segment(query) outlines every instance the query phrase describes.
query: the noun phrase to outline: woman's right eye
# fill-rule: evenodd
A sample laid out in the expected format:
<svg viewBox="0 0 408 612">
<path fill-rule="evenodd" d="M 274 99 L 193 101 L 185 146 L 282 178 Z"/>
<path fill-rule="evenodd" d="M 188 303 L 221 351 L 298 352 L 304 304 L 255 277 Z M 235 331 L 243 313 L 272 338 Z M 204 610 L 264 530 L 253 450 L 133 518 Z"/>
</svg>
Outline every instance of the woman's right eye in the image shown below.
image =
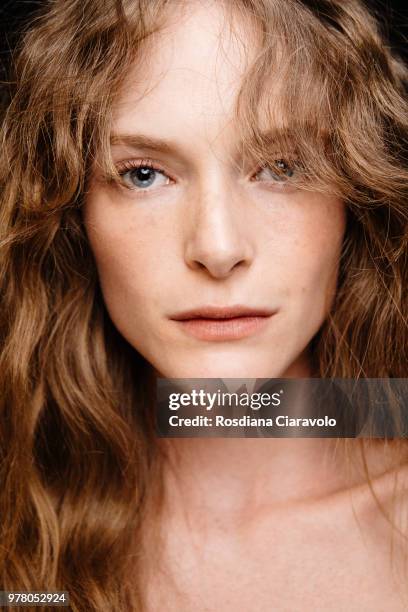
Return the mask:
<svg viewBox="0 0 408 612">
<path fill-rule="evenodd" d="M 170 184 L 171 180 L 163 170 L 149 163 L 138 163 L 128 162 L 121 167 L 118 171 L 126 187 L 133 190 L 150 191 L 151 187 L 155 188 Z"/>
</svg>

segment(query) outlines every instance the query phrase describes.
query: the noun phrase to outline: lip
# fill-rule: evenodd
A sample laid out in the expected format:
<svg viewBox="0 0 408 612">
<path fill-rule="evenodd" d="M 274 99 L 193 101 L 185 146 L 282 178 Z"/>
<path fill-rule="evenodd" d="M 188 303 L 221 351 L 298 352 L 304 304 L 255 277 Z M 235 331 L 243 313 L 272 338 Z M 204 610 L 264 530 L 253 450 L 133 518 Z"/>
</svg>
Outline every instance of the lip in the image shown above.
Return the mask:
<svg viewBox="0 0 408 612">
<path fill-rule="evenodd" d="M 237 305 L 232 307 L 205 306 L 172 315 L 170 319 L 174 321 L 187 333 L 201 340 L 216 341 L 236 340 L 242 338 L 250 336 L 264 328 L 268 323 L 270 319 L 277 312 L 270 309 L 258 308 Z"/>
</svg>

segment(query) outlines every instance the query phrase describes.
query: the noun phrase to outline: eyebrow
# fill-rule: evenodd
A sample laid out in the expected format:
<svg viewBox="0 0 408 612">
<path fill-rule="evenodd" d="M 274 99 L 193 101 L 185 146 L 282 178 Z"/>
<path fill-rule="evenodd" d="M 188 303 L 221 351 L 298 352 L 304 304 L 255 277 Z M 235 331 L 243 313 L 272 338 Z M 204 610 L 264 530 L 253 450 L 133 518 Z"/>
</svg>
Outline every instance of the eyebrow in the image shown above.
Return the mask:
<svg viewBox="0 0 408 612">
<path fill-rule="evenodd" d="M 181 158 L 185 158 L 186 154 L 178 144 L 166 139 L 151 137 L 147 135 L 141 134 L 112 133 L 110 137 L 110 142 L 111 146 L 127 146 L 134 149 L 141 149 L 169 154 L 176 154 Z M 293 139 L 293 135 L 289 130 L 280 128 L 273 128 L 260 133 L 259 135 L 262 146 L 269 148 L 275 142 L 282 142 L 282 136 L 288 145 Z M 242 141 L 240 141 L 236 150 L 237 152 L 242 151 Z"/>
<path fill-rule="evenodd" d="M 111 134 L 110 141 L 111 146 L 120 145 L 124 145 L 136 149 L 147 149 L 159 152 L 171 153 L 177 151 L 178 147 L 168 140 L 155 138 L 140 134 Z"/>
</svg>

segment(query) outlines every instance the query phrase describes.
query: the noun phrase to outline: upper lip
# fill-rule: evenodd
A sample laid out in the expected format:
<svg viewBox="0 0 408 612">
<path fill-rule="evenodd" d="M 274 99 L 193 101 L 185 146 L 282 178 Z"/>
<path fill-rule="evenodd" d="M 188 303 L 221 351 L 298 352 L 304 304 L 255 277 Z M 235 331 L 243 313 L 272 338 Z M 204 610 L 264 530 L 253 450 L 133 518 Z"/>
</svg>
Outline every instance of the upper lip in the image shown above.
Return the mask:
<svg viewBox="0 0 408 612">
<path fill-rule="evenodd" d="M 180 321 L 200 318 L 213 319 L 223 319 L 241 317 L 265 317 L 270 316 L 276 312 L 270 309 L 262 308 L 257 308 L 240 305 L 225 307 L 207 305 L 171 315 L 171 319 Z"/>
</svg>

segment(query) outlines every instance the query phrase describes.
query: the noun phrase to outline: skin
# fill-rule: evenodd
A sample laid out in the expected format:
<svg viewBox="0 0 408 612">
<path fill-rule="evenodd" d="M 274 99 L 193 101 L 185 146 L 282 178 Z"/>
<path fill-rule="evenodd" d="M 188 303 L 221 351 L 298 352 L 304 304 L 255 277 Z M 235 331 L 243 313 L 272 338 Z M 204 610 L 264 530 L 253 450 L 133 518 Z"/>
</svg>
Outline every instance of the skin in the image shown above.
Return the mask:
<svg viewBox="0 0 408 612">
<path fill-rule="evenodd" d="M 157 174 L 151 186 L 142 188 L 128 173 L 121 185 L 105 184 L 96 171 L 84 208 L 84 222 L 96 260 L 103 294 L 111 319 L 122 334 L 164 377 L 206 377 L 247 378 L 307 376 L 309 372 L 307 346 L 327 316 L 336 286 L 338 260 L 345 227 L 345 208 L 341 201 L 327 195 L 295 189 L 289 179 L 285 185 L 273 179 L 270 170 L 260 170 L 256 161 L 239 159 L 238 131 L 234 119 L 234 106 L 244 70 L 256 51 L 254 36 L 238 23 L 236 37 L 224 32 L 222 9 L 211 3 L 201 3 L 152 40 L 146 54 L 149 70 L 145 72 L 144 63 L 130 71 L 116 104 L 112 129 L 118 142 L 111 148 L 115 165 L 149 160 L 166 174 Z M 208 304 L 219 306 L 242 305 L 276 310 L 267 327 L 248 337 L 221 342 L 205 341 L 189 336 L 169 317 L 174 313 Z M 118 141 L 123 133 L 169 141 L 170 151 L 136 148 Z M 148 77 L 140 83 L 140 71 Z"/>
<path fill-rule="evenodd" d="M 188 11 L 174 14 L 166 28 L 146 44 L 145 63 L 133 65 L 115 105 L 112 131 L 117 137 L 111 153 L 116 164 L 149 160 L 163 172 L 148 189 L 129 189 L 133 179 L 120 185 L 107 183 L 95 168 L 83 209 L 84 223 L 96 261 L 104 299 L 112 321 L 128 342 L 148 360 L 157 373 L 169 377 L 223 377 L 227 378 L 302 377 L 311 374 L 308 345 L 327 316 L 335 292 L 339 257 L 345 229 L 345 208 L 342 202 L 328 195 L 301 190 L 275 182 L 267 171 L 253 179 L 259 169 L 254 161 L 237 159 L 238 131 L 234 121 L 234 107 L 242 76 L 256 49 L 256 37 L 250 24 L 236 20 L 234 36 L 229 36 L 220 2 L 187 3 Z M 333 454 L 330 439 L 195 439 L 168 440 L 169 462 L 164 468 L 165 502 L 160 517 L 151 511 L 154 529 L 144 528 L 147 564 L 145 577 L 147 610 L 249 612 L 271 610 L 404 610 L 388 569 L 386 556 L 390 533 L 376 510 L 360 472 L 346 473 L 344 458 Z M 221 342 L 204 341 L 188 336 L 169 317 L 174 313 L 206 304 L 226 306 L 241 304 L 278 310 L 263 330 L 246 338 Z M 142 135 L 169 143 L 169 150 L 135 147 L 120 141 L 120 134 Z M 382 473 L 394 463 L 376 454 L 372 465 L 385 503 L 389 497 Z M 367 528 L 364 543 L 350 503 L 349 492 L 355 493 L 360 519 Z M 159 532 L 164 537 L 158 560 L 152 552 L 160 549 L 151 543 Z M 175 595 L 175 586 L 185 595 Z"/>
</svg>

